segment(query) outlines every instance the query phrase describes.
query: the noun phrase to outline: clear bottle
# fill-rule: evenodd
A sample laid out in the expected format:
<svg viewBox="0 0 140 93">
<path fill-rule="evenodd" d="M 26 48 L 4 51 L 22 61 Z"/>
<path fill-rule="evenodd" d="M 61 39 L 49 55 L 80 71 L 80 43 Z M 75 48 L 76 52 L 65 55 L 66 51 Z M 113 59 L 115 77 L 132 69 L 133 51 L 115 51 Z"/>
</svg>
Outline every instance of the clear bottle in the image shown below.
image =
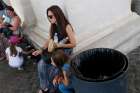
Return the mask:
<svg viewBox="0 0 140 93">
<path fill-rule="evenodd" d="M 4 15 L 2 16 L 3 20 L 3 23 L 7 24 L 8 22 L 8 25 L 11 21 L 10 17 L 6 16 L 8 15 Z"/>
<path fill-rule="evenodd" d="M 63 39 L 58 43 L 60 44 L 64 44 L 68 41 L 68 37 L 67 37 Z"/>
<path fill-rule="evenodd" d="M 54 35 L 54 42 L 57 43 L 58 43 L 58 37 L 56 32 Z"/>
</svg>

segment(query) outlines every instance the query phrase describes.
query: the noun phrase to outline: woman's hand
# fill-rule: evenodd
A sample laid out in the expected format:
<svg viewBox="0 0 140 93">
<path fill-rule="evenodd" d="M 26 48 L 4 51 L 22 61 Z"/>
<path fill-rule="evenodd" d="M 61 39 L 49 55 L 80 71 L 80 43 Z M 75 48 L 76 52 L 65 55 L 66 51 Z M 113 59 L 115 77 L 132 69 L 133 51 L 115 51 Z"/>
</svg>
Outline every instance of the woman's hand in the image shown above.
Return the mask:
<svg viewBox="0 0 140 93">
<path fill-rule="evenodd" d="M 62 44 L 56 43 L 56 48 L 63 48 L 64 46 L 64 44 Z"/>
<path fill-rule="evenodd" d="M 42 50 L 37 50 L 33 52 L 32 55 L 37 56 L 42 53 Z"/>
</svg>

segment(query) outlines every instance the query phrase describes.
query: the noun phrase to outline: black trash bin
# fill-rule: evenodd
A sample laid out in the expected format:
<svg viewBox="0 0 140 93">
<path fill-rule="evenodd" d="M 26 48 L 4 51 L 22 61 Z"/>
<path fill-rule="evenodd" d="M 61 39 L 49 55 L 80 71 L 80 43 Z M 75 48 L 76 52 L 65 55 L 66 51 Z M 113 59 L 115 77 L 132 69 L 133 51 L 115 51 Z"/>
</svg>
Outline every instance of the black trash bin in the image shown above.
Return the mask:
<svg viewBox="0 0 140 93">
<path fill-rule="evenodd" d="M 107 48 L 96 48 L 94 49 L 88 50 L 81 53 L 72 58 L 71 63 L 72 68 L 73 72 L 73 80 L 72 78 L 74 88 L 75 88 L 76 93 L 127 93 L 127 75 L 128 61 L 126 56 L 120 52 L 116 50 Z"/>
</svg>

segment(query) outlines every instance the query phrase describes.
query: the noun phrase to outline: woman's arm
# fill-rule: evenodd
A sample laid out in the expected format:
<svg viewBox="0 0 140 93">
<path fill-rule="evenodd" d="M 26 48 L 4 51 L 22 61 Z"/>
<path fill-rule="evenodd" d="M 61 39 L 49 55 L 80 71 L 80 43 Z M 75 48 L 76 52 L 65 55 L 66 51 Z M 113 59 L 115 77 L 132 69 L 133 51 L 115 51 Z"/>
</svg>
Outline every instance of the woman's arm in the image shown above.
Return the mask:
<svg viewBox="0 0 140 93">
<path fill-rule="evenodd" d="M 74 48 L 76 45 L 76 41 L 75 34 L 71 26 L 72 25 L 67 25 L 66 27 L 66 31 L 68 35 L 69 41 L 71 43 L 65 44 L 58 44 L 58 47 L 67 48 Z"/>
<path fill-rule="evenodd" d="M 12 19 L 12 24 L 11 22 L 12 27 L 9 27 L 10 30 L 15 31 L 17 30 L 20 25 L 21 21 L 19 17 L 17 16 Z"/>
<path fill-rule="evenodd" d="M 49 34 L 48 38 L 42 48 L 33 52 L 32 55 L 36 56 L 40 54 L 42 54 L 43 50 L 47 48 L 48 48 L 48 44 L 50 39 L 50 35 Z"/>
</svg>

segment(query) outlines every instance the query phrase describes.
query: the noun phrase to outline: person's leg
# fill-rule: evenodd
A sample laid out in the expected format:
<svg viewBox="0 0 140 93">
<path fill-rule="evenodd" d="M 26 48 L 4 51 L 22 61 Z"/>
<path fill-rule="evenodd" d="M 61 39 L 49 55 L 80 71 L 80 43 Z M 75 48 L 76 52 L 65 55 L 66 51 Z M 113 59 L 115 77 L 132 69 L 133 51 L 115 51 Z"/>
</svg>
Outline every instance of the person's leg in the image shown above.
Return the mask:
<svg viewBox="0 0 140 93">
<path fill-rule="evenodd" d="M 38 73 L 40 86 L 41 89 L 44 90 L 47 88 L 48 88 L 49 84 L 48 77 L 48 73 L 47 72 L 49 65 L 47 64 L 42 60 L 41 59 L 38 63 L 38 68 L 37 66 L 38 70 Z"/>
<path fill-rule="evenodd" d="M 52 65 L 51 66 L 50 60 L 51 54 L 50 54 L 47 52 L 46 52 L 40 57 L 42 58 L 38 63 L 38 72 L 40 84 L 40 88 L 42 89 L 44 93 L 48 93 L 46 92 L 51 93 L 59 93 L 57 92 L 58 86 L 54 86 L 52 82 L 52 80 L 57 73 L 58 75 L 58 69 Z"/>
<path fill-rule="evenodd" d="M 50 64 L 46 64 L 43 60 L 40 60 L 38 64 L 38 72 L 40 83 L 40 88 L 41 88 L 43 93 L 58 93 L 58 86 L 56 85 L 55 87 L 52 82 L 52 81 L 54 77 L 60 73 L 58 68 L 57 68 Z"/>
</svg>

